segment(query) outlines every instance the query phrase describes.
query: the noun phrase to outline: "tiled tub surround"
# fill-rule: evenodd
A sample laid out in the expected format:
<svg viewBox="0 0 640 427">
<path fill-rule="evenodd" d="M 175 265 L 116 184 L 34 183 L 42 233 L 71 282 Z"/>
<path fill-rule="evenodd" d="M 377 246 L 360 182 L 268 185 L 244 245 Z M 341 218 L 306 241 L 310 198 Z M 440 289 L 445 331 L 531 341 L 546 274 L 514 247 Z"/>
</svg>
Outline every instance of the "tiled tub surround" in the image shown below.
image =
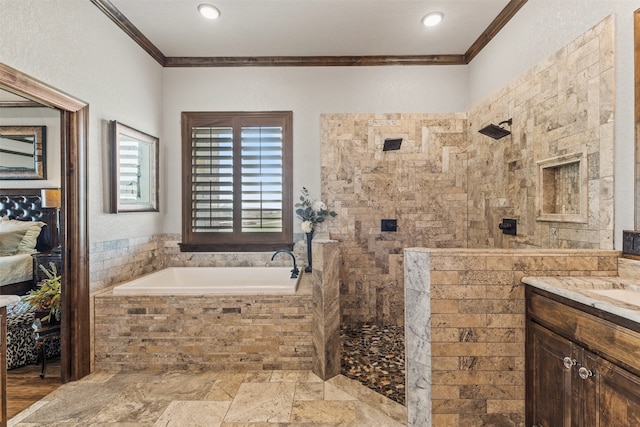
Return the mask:
<svg viewBox="0 0 640 427">
<path fill-rule="evenodd" d="M 256 369 L 311 369 L 324 380 L 340 374 L 339 260 L 340 252 L 337 242 L 316 237 L 313 243 L 315 266 L 312 275 L 303 274 L 296 295 L 251 295 L 115 296 L 110 289 L 94 297 L 95 327 L 95 366 L 99 369 L 139 370 L 144 369 L 227 369 L 231 368 Z M 259 257 L 244 254 L 244 259 L 252 265 L 264 266 Z M 222 254 L 222 257 L 241 257 L 240 254 Z M 290 263 L 289 257 L 283 257 L 285 262 Z M 232 263 L 227 259 L 225 265 Z"/>
<path fill-rule="evenodd" d="M 114 296 L 110 290 L 95 296 L 95 367 L 101 370 L 117 369 L 127 371 L 150 370 L 181 370 L 274 369 L 311 369 L 313 364 L 312 322 L 313 318 L 311 276 L 303 274 L 296 295 L 180 296 Z"/>
<path fill-rule="evenodd" d="M 425 427 L 524 425 L 524 323 L 525 317 L 524 286 L 520 280 L 526 276 L 573 276 L 616 277 L 619 252 L 595 250 L 516 250 L 428 249 L 416 248 L 405 250 L 406 314 L 407 412 L 408 426 Z"/>
</svg>

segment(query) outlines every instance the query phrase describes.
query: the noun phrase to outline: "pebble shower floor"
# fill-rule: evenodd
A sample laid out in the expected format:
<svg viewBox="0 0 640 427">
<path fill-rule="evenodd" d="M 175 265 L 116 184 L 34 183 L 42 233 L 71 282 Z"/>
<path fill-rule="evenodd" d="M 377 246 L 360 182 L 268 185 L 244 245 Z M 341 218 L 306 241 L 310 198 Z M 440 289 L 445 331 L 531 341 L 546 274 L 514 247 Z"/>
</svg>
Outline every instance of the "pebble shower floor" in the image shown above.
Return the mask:
<svg viewBox="0 0 640 427">
<path fill-rule="evenodd" d="M 341 359 L 341 373 L 349 378 L 359 381 L 369 388 L 405 406 L 405 387 L 404 326 L 380 326 L 366 323 L 358 325 L 343 325 L 341 331 L 342 352 Z"/>
</svg>

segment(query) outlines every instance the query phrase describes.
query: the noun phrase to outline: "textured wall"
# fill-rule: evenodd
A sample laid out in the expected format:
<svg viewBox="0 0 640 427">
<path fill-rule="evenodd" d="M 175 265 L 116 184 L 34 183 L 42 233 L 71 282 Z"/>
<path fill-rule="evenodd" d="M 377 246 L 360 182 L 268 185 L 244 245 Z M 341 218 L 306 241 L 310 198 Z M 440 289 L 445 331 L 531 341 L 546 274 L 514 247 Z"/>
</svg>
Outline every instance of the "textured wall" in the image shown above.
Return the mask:
<svg viewBox="0 0 640 427">
<path fill-rule="evenodd" d="M 608 18 L 508 85 L 469 112 L 468 180 L 469 214 L 468 248 L 521 248 L 530 247 L 553 248 L 613 248 L 613 220 L 614 126 L 613 119 L 614 97 L 614 59 L 613 20 Z M 538 220 L 539 208 L 536 201 L 538 184 L 538 162 L 584 151 L 587 157 L 587 185 L 582 189 L 588 196 L 587 223 L 551 222 Z M 476 131 L 490 123 L 496 123 L 513 117 L 512 135 L 499 140 L 494 140 Z M 504 236 L 497 227 L 503 218 L 516 218 L 518 222 L 518 237 Z"/>
<path fill-rule="evenodd" d="M 472 426 L 524 426 L 524 395 L 525 373 L 524 367 L 525 317 L 524 287 L 520 278 L 527 276 L 616 276 L 619 252 L 595 250 L 543 250 L 408 249 L 405 253 L 406 262 L 407 298 L 406 337 L 408 426 L 420 427 L 430 425 L 437 427 Z"/>
<path fill-rule="evenodd" d="M 118 239 L 102 242 L 97 242 L 90 245 L 90 289 L 93 294 L 110 286 L 119 283 L 162 269 L 163 240 L 161 235 Z"/>
<path fill-rule="evenodd" d="M 311 369 L 313 365 L 312 323 L 313 317 L 311 280 L 303 276 L 297 293 L 293 295 L 187 295 L 170 297 L 164 296 L 114 296 L 109 290 L 95 297 L 95 365 L 101 369 L 112 370 L 214 370 Z"/>
<path fill-rule="evenodd" d="M 435 247 L 466 247 L 466 113 L 449 114 L 322 114 L 321 121 L 322 200 L 339 215 L 324 224 L 333 239 L 340 241 L 342 254 L 341 312 L 344 322 L 378 321 L 387 324 L 403 324 L 404 308 L 402 262 L 402 248 L 418 246 Z M 403 138 L 401 150 L 384 152 L 382 148 L 385 138 Z M 398 219 L 398 232 L 381 232 L 381 219 Z"/>
</svg>

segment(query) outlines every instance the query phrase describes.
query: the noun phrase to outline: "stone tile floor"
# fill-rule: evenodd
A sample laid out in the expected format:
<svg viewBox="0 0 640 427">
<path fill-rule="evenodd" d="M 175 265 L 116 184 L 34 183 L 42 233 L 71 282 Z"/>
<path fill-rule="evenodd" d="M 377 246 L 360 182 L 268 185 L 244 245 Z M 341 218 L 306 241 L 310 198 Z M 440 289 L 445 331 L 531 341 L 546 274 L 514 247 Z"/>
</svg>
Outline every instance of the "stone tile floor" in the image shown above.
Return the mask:
<svg viewBox="0 0 640 427">
<path fill-rule="evenodd" d="M 369 388 L 403 405 L 405 404 L 405 367 L 404 326 L 381 326 L 366 323 L 357 325 L 343 325 L 341 331 L 342 352 L 341 357 L 341 371 L 342 375 L 360 382 Z"/>
<path fill-rule="evenodd" d="M 304 426 L 309 427 L 403 426 L 406 422 L 406 412 L 404 407 L 341 375 L 324 382 L 309 371 L 262 371 L 234 372 L 224 371 L 198 373 L 178 372 L 156 373 L 129 373 L 97 372 L 79 381 L 65 384 L 9 421 L 9 426 L 21 427 L 62 426 L 104 427 L 108 426 L 139 427 L 175 426 L 238 427 Z"/>
</svg>

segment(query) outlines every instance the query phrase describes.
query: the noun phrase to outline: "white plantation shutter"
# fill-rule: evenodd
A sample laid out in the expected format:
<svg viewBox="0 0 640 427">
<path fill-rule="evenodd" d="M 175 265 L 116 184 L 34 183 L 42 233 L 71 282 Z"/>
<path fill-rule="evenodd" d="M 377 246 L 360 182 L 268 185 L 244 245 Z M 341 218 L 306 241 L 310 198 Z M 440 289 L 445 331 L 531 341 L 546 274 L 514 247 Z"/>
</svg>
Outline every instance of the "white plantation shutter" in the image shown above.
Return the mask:
<svg viewBox="0 0 640 427">
<path fill-rule="evenodd" d="M 292 222 L 293 218 L 291 174 L 292 166 L 291 112 L 276 112 L 272 113 L 183 113 L 183 156 L 187 158 L 182 164 L 191 171 L 183 182 L 183 237 L 182 250 L 242 250 L 246 247 L 255 250 L 281 248 L 292 248 Z"/>
</svg>

